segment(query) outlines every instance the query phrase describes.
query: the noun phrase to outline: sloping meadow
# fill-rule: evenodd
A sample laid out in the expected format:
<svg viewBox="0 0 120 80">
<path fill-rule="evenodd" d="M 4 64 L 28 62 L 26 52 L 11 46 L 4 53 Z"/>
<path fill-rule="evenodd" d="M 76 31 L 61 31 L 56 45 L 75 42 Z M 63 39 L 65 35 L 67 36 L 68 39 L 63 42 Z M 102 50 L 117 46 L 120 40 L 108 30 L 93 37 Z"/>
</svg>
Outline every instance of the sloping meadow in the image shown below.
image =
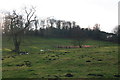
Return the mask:
<svg viewBox="0 0 120 80">
<path fill-rule="evenodd" d="M 118 45 L 116 44 L 111 43 L 107 42 L 97 41 L 93 40 L 89 40 L 85 43 L 84 44 L 88 45 L 92 45 L 95 47 L 87 48 L 68 48 L 70 49 L 62 48 L 58 48 L 55 46 L 62 45 L 72 45 L 71 42 L 73 40 L 65 39 L 56 39 L 50 38 L 50 39 L 35 37 L 30 40 L 30 38 L 25 39 L 21 46 L 21 51 L 26 51 L 30 54 L 24 54 L 22 55 L 14 53 L 11 52 L 11 49 L 13 49 L 12 43 L 13 42 L 4 40 L 3 43 L 2 70 L 3 78 L 116 78 L 120 77 L 120 76 L 118 73 Z"/>
</svg>

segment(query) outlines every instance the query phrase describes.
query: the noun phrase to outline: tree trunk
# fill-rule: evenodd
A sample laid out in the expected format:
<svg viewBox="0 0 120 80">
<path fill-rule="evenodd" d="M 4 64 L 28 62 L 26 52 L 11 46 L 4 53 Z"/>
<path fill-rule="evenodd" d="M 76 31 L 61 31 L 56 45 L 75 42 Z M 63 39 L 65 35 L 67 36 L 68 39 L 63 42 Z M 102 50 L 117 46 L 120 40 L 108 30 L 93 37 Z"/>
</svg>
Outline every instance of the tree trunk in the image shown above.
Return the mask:
<svg viewBox="0 0 120 80">
<path fill-rule="evenodd" d="M 17 36 L 18 37 L 17 35 L 14 35 L 13 39 L 14 45 L 14 52 L 19 53 L 20 51 L 20 42 L 22 41 L 18 40 Z"/>
<path fill-rule="evenodd" d="M 15 52 L 18 53 L 19 53 L 20 50 L 19 45 L 15 45 Z"/>
</svg>

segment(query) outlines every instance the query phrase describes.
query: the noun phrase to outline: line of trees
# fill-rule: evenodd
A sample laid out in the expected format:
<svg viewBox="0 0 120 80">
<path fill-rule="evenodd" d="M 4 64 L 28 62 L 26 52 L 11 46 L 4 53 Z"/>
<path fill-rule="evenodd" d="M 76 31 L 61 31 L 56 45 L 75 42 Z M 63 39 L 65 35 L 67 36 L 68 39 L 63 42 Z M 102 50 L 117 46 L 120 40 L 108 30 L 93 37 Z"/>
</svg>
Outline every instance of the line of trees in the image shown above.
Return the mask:
<svg viewBox="0 0 120 80">
<path fill-rule="evenodd" d="M 82 28 L 78 25 L 77 25 L 75 21 L 69 21 L 61 20 L 57 20 L 53 18 L 48 18 L 46 19 L 38 21 L 40 20 L 36 20 L 36 22 L 34 22 L 30 25 L 33 26 L 28 28 L 25 30 L 25 35 L 30 35 L 42 37 L 47 37 L 62 38 L 69 38 L 74 39 L 78 41 L 88 39 L 102 40 L 106 41 L 110 41 L 117 42 L 118 38 L 118 37 L 117 33 L 108 33 L 100 30 L 100 24 L 95 24 L 92 29 L 90 28 Z"/>
<path fill-rule="evenodd" d="M 52 18 L 48 17 L 50 18 L 39 20 L 35 14 L 36 10 L 33 8 L 32 8 L 29 10 L 28 10 L 25 8 L 24 12 L 25 10 L 26 17 L 25 17 L 22 15 L 20 15 L 15 11 L 14 10 L 12 14 L 9 13 L 5 15 L 4 19 L 3 28 L 3 36 L 10 36 L 12 38 L 14 46 L 15 46 L 14 51 L 18 53 L 20 52 L 20 47 L 19 49 L 21 42 L 23 34 L 24 35 L 30 35 L 42 37 L 46 37 L 63 38 L 68 38 L 73 39 L 77 41 L 79 46 L 81 47 L 81 41 L 86 41 L 84 40 L 88 39 L 102 40 L 107 41 L 118 42 L 119 37 L 120 39 L 119 34 L 120 26 L 116 26 L 118 27 L 114 29 L 114 34 L 112 33 L 108 33 L 100 30 L 100 24 L 95 24 L 93 27 L 93 29 L 87 28 L 82 28 L 78 25 L 77 25 L 75 21 L 55 20 L 57 19 Z"/>
</svg>

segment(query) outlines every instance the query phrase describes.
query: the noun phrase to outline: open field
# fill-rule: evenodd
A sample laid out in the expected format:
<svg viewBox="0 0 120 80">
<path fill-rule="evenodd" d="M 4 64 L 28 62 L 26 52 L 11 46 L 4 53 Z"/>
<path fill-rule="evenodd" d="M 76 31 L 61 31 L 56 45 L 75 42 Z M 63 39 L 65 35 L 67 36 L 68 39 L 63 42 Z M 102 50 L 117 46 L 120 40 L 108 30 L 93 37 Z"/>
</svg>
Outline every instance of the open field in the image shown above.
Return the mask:
<svg viewBox="0 0 120 80">
<path fill-rule="evenodd" d="M 27 37 L 23 42 L 21 46 L 21 51 L 28 51 L 29 53 L 30 54 L 20 55 L 15 53 L 11 53 L 11 49 L 13 49 L 13 44 L 12 46 L 11 40 L 6 40 L 4 37 L 3 40 L 3 59 L 2 57 L 3 65 L 2 63 L 3 78 L 115 78 L 120 77 L 120 73 L 118 76 L 118 46 L 119 45 L 108 42 L 106 42 L 91 40 L 86 41 L 85 45 L 92 45 L 95 47 L 89 48 L 72 48 L 68 49 L 62 48 L 56 48 L 56 46 L 61 45 L 66 45 L 64 46 L 70 45 L 74 45 L 70 42 L 72 42 L 72 40 L 66 39 L 42 38 L 36 37 Z"/>
</svg>

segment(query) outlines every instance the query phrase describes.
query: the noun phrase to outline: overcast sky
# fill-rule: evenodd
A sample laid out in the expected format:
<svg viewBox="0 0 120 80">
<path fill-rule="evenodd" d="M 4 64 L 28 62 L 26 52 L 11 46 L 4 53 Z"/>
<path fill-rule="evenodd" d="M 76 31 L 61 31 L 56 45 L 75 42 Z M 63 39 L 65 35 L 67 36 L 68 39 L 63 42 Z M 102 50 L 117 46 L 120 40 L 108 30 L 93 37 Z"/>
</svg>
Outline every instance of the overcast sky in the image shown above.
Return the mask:
<svg viewBox="0 0 120 80">
<path fill-rule="evenodd" d="M 16 10 L 20 11 L 26 6 L 31 6 L 31 5 L 36 7 L 37 12 L 36 13 L 38 17 L 47 17 L 54 16 L 55 19 L 58 19 L 72 21 L 76 21 L 79 26 L 80 24 L 80 27 L 84 27 L 85 28 L 89 26 L 89 27 L 93 27 L 96 23 L 100 24 L 100 27 L 102 31 L 111 32 L 114 27 L 117 26 L 118 22 L 118 3 L 120 0 L 1 0 L 0 5 L 0 10 L 2 11 L 6 10 L 9 11 Z"/>
</svg>

